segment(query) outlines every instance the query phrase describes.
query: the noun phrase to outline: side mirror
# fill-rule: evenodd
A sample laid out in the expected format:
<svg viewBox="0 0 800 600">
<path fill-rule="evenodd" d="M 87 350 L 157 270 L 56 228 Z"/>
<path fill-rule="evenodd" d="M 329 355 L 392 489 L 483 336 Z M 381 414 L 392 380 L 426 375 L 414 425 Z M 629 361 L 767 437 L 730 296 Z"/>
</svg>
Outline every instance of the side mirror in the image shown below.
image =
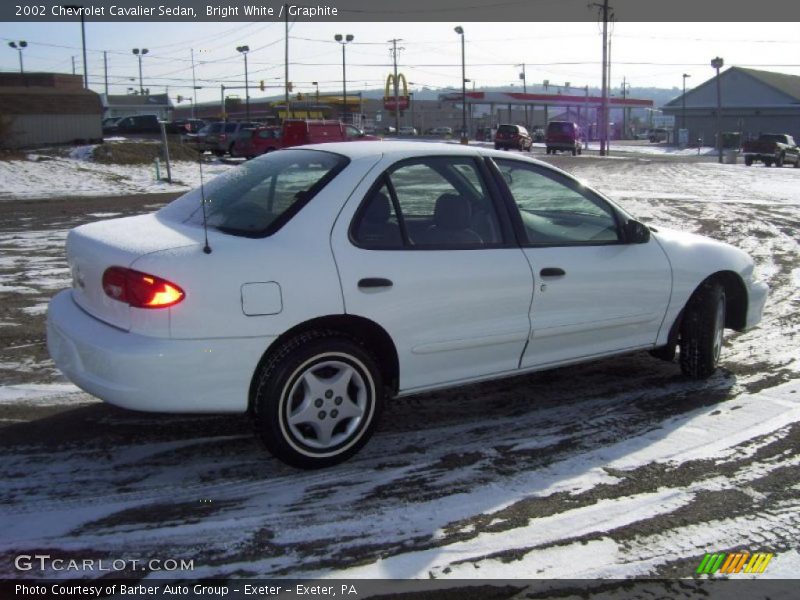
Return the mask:
<svg viewBox="0 0 800 600">
<path fill-rule="evenodd" d="M 632 219 L 627 221 L 623 227 L 626 242 L 630 244 L 641 244 L 646 243 L 650 240 L 651 234 L 649 228 L 641 222 Z"/>
</svg>

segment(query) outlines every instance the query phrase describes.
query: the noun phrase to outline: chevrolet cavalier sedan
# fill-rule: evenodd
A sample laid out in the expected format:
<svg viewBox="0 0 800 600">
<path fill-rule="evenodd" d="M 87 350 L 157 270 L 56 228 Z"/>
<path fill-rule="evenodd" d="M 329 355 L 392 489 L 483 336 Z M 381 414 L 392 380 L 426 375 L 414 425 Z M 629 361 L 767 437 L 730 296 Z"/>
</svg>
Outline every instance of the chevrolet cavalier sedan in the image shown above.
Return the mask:
<svg viewBox="0 0 800 600">
<path fill-rule="evenodd" d="M 374 430 L 383 405 L 389 398 L 503 377 L 645 349 L 669 361 L 677 354 L 681 371 L 693 379 L 711 376 L 719 359 L 724 327 L 743 331 L 759 322 L 768 287 L 754 279 L 752 258 L 736 248 L 708 238 L 643 224 L 611 201 L 558 169 L 524 156 L 467 146 L 408 142 L 368 144 L 332 143 L 282 150 L 262 156 L 182 196 L 153 214 L 95 222 L 70 231 L 65 247 L 74 285 L 53 298 L 48 311 L 48 348 L 60 371 L 84 390 L 112 404 L 135 410 L 181 413 L 250 413 L 267 448 L 282 461 L 303 468 L 317 468 L 343 461 L 363 447 Z"/>
</svg>

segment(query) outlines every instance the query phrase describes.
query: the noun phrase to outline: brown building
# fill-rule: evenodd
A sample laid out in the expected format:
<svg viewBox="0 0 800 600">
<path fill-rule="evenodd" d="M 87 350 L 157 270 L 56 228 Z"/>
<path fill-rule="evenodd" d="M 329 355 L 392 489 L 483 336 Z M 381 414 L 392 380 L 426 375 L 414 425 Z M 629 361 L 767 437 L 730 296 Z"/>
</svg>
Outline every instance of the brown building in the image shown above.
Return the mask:
<svg viewBox="0 0 800 600">
<path fill-rule="evenodd" d="M 41 145 L 80 142 L 102 139 L 102 121 L 103 109 L 99 95 L 83 87 L 83 76 L 51 73 L 0 73 L 0 117 L 3 121 L 1 145 L 13 148 L 33 147 Z"/>
</svg>

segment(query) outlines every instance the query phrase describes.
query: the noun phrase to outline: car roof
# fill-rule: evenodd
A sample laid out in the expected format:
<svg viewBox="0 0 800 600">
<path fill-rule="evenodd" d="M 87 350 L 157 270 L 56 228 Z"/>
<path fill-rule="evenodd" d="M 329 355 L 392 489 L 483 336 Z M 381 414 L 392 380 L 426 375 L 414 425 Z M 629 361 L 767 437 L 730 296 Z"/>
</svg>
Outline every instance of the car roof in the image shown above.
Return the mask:
<svg viewBox="0 0 800 600">
<path fill-rule="evenodd" d="M 509 154 L 509 152 L 475 145 L 463 145 L 459 143 L 411 141 L 380 140 L 382 141 L 340 142 L 333 142 L 308 145 L 294 148 L 312 149 L 336 153 L 354 159 L 381 155 L 396 160 L 418 157 L 447 155 L 452 156 L 487 156 L 496 158 L 515 159 L 527 162 L 538 164 L 557 171 L 562 171 L 547 163 L 522 154 Z"/>
</svg>

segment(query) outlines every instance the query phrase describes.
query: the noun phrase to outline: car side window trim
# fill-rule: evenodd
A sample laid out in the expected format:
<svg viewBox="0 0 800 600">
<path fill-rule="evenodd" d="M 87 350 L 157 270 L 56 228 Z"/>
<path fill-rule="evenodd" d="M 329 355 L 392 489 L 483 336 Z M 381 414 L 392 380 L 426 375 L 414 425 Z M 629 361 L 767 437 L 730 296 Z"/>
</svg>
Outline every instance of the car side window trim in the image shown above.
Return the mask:
<svg viewBox="0 0 800 600">
<path fill-rule="evenodd" d="M 471 156 L 445 155 L 433 155 L 429 158 L 443 159 L 452 159 L 471 162 L 475 167 L 476 173 L 485 187 L 487 198 L 495 212 L 500 226 L 501 241 L 494 243 L 466 244 L 462 245 L 440 244 L 413 245 L 410 241 L 403 213 L 390 174 L 406 165 L 417 164 L 424 164 L 425 158 L 416 157 L 401 160 L 389 166 L 376 180 L 361 200 L 348 228 L 348 240 L 356 247 L 366 250 L 401 251 L 482 250 L 518 247 L 510 233 L 508 219 L 502 199 L 498 195 L 496 186 L 491 185 L 491 180 L 480 158 Z M 384 246 L 363 244 L 357 239 L 356 232 L 357 226 L 367 209 L 369 201 L 374 193 L 385 186 L 389 192 L 391 203 L 397 217 L 403 240 L 403 246 Z"/>
<path fill-rule="evenodd" d="M 521 247 L 537 248 L 542 247 L 588 247 L 627 244 L 622 228 L 623 216 L 617 208 L 599 195 L 590 190 L 577 190 L 579 183 L 571 178 L 562 176 L 557 172 L 535 164 L 503 158 L 503 162 L 513 162 L 547 177 L 547 173 L 551 173 L 557 176 L 553 180 L 575 192 L 585 196 L 590 193 L 592 202 L 605 209 L 613 218 L 618 240 L 559 241 L 539 242 L 529 241 L 518 205 L 498 165 L 492 157 L 486 157 L 485 161 L 502 193 L 507 208 L 510 212 L 513 226 L 518 242 Z"/>
<path fill-rule="evenodd" d="M 398 221 L 398 226 L 400 230 L 403 244 L 403 247 L 412 247 L 401 207 L 399 203 L 394 185 L 387 173 L 384 171 L 379 180 L 383 180 L 389 192 L 390 201 Z M 368 203 L 367 198 L 370 198 L 372 193 L 376 189 L 380 187 L 373 189 L 362 202 L 365 209 Z"/>
</svg>

